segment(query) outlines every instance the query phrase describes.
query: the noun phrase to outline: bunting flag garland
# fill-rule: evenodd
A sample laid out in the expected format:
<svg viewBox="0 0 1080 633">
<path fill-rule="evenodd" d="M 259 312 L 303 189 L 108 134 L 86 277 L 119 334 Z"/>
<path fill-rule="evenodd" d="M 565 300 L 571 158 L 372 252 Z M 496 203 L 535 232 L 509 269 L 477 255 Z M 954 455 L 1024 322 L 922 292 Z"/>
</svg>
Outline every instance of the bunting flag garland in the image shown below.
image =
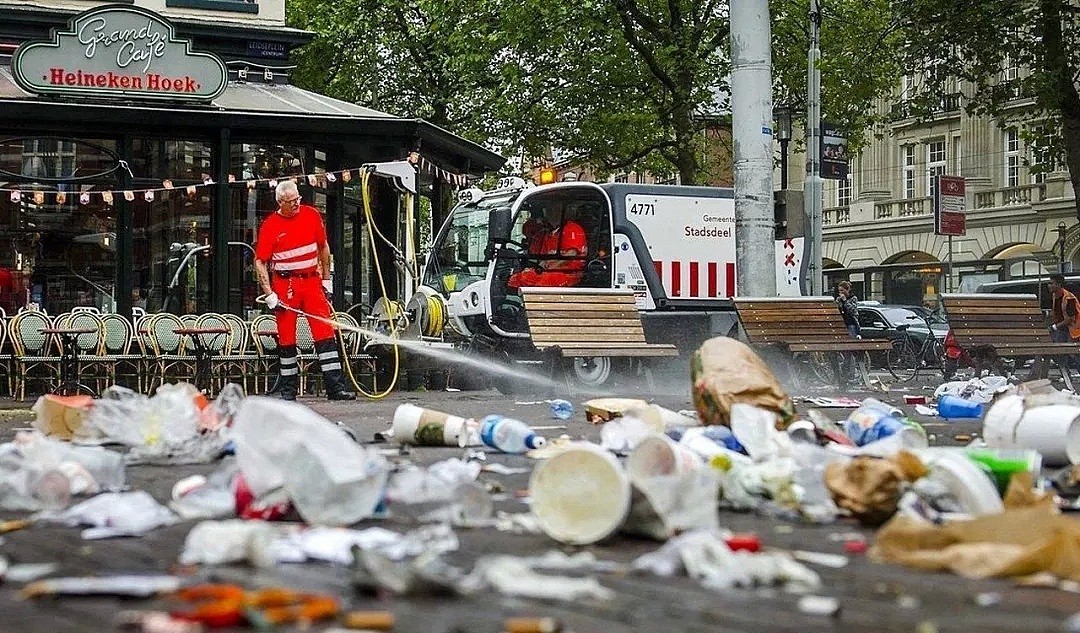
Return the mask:
<svg viewBox="0 0 1080 633">
<path fill-rule="evenodd" d="M 226 181 L 230 184 L 241 184 L 250 190 L 266 187 L 273 191 L 281 180 L 288 179 L 295 183 L 306 182 L 309 186 L 317 187 L 338 182 L 349 183 L 360 174 L 362 167 L 332 171 L 324 171 L 308 174 L 269 178 L 238 179 L 234 174 L 229 174 Z M 468 186 L 469 180 L 467 175 L 455 173 L 439 167 L 422 156 L 412 153 L 409 157 L 410 162 L 416 164 L 421 172 L 457 188 Z M 68 202 L 68 192 L 25 189 L 18 187 L 0 187 L 0 194 L 6 192 L 11 202 L 20 203 L 25 192 L 38 206 L 52 200 L 59 206 Z M 168 199 L 168 195 L 162 192 L 173 191 L 176 187 L 172 179 L 163 179 L 159 187 L 118 191 L 129 203 L 139 197 L 148 202 Z M 77 199 L 79 204 L 87 205 L 97 198 L 107 205 L 113 204 L 115 192 L 110 190 L 79 191 Z M 188 196 L 196 196 L 200 188 L 218 186 L 210 174 L 201 173 L 201 182 L 182 187 Z"/>
</svg>

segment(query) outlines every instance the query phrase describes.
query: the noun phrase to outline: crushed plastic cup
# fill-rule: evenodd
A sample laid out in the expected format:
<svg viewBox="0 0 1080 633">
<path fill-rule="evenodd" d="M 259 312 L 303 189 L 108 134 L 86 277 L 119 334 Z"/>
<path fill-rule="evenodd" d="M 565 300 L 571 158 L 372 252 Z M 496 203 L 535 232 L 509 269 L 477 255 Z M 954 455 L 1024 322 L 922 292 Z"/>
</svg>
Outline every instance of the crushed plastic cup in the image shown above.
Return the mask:
<svg viewBox="0 0 1080 633">
<path fill-rule="evenodd" d="M 420 407 L 410 404 L 401 404 L 395 412 L 393 422 L 394 436 L 399 443 L 429 446 L 449 446 L 464 447 L 475 444 L 471 437 L 474 433 L 476 425 L 474 420 L 451 415 L 440 411 Z"/>
<path fill-rule="evenodd" d="M 947 419 L 974 418 L 979 418 L 983 415 L 984 404 L 971 401 L 955 395 L 946 394 L 941 396 L 938 402 L 937 407 L 940 417 Z"/>
<path fill-rule="evenodd" d="M 653 477 L 684 474 L 703 467 L 703 460 L 698 454 L 688 448 L 673 441 L 666 436 L 657 434 L 647 437 L 638 444 L 627 458 L 626 468 L 632 482 L 637 483 Z"/>
<path fill-rule="evenodd" d="M 548 536 L 563 543 L 582 545 L 601 541 L 616 532 L 626 519 L 631 506 L 631 486 L 629 477 L 616 458 L 606 451 L 593 444 L 585 442 L 572 442 L 561 453 L 539 464 L 532 473 L 529 488 L 533 511 L 541 528 Z"/>
<path fill-rule="evenodd" d="M 1032 475 L 1032 481 L 1037 481 L 1041 472 L 1042 462 L 1042 455 L 1034 450 L 974 448 L 967 448 L 965 455 L 971 460 L 983 466 L 989 473 L 997 486 L 999 493 L 1004 494 L 1007 489 L 1013 475 L 1026 472 Z"/>
</svg>

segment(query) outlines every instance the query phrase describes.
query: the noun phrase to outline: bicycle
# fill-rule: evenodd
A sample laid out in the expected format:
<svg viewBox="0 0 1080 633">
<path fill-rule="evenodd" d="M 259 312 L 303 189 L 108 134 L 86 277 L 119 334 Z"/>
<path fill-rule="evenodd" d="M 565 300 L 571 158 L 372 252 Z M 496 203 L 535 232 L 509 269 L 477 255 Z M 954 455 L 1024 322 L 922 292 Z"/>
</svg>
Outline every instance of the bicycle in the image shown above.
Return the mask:
<svg viewBox="0 0 1080 633">
<path fill-rule="evenodd" d="M 797 389 L 805 389 L 819 387 L 835 387 L 836 378 L 833 362 L 828 352 L 807 352 L 793 354 L 790 374 L 792 379 L 792 386 Z M 871 367 L 871 358 L 868 352 L 844 352 L 839 359 L 842 381 L 852 385 L 862 384 L 863 378 L 860 374 L 857 361 L 860 360 L 868 371 Z M 857 354 L 860 358 L 853 358 Z"/>
<path fill-rule="evenodd" d="M 945 355 L 943 343 L 934 334 L 930 320 L 926 317 L 908 317 L 909 319 L 920 318 L 927 326 L 927 336 L 920 342 L 909 332 L 910 324 L 900 324 L 896 329 L 901 335 L 894 340 L 892 348 L 887 352 L 886 366 L 892 376 L 898 381 L 907 382 L 915 379 L 921 370 L 933 368 L 941 373 L 944 379 L 946 370 L 944 360 Z"/>
</svg>

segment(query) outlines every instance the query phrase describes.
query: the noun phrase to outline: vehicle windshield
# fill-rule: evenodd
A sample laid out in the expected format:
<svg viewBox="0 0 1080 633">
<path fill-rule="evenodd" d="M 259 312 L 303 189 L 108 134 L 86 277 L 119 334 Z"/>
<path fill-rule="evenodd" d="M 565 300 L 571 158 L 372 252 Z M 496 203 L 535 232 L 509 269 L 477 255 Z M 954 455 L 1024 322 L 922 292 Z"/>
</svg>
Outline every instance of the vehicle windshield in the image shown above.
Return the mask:
<svg viewBox="0 0 1080 633">
<path fill-rule="evenodd" d="M 488 223 L 490 210 L 499 206 L 508 206 L 514 201 L 512 197 L 501 196 L 496 198 L 484 199 L 477 203 L 461 204 L 454 208 L 448 221 L 438 235 L 430 253 L 425 269 L 423 283 L 446 296 L 465 287 L 474 282 L 485 278 L 488 264 L 485 253 L 488 242 Z"/>
</svg>

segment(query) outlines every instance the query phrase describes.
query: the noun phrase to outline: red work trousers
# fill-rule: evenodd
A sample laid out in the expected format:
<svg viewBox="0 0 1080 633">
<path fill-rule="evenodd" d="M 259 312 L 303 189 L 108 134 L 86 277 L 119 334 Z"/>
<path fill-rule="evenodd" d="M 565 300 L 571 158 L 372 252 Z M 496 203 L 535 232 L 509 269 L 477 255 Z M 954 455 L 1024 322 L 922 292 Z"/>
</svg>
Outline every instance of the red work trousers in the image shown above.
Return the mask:
<svg viewBox="0 0 1080 633">
<path fill-rule="evenodd" d="M 323 289 L 319 275 L 285 278 L 275 274 L 271 281 L 272 290 L 277 294 L 281 303 L 309 314 L 327 319 L 331 319 L 331 307 Z M 296 344 L 296 323 L 299 315 L 289 310 L 279 309 L 275 311 L 279 346 L 291 346 Z M 307 319 L 315 342 L 331 339 L 334 335 L 333 327 L 323 321 L 316 319 Z"/>
</svg>

